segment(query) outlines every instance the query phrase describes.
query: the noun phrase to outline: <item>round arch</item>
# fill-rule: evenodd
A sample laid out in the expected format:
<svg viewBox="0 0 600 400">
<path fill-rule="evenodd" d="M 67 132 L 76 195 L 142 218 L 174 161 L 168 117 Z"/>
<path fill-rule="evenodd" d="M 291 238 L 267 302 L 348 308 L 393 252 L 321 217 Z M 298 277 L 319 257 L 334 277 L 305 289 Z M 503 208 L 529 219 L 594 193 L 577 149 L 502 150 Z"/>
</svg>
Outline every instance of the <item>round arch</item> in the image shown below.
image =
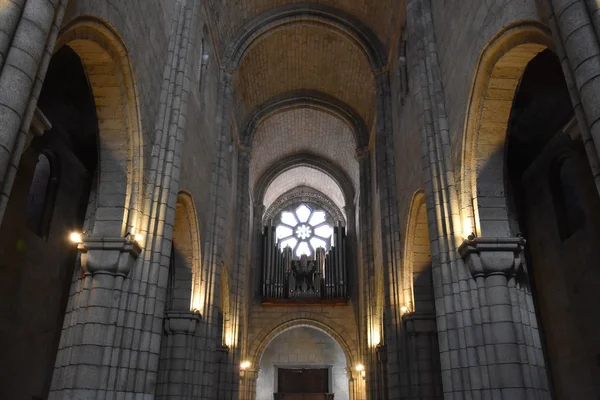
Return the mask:
<svg viewBox="0 0 600 400">
<path fill-rule="evenodd" d="M 335 31 L 357 45 L 363 52 L 369 61 L 373 72 L 378 71 L 387 64 L 384 47 L 379 38 L 369 28 L 352 16 L 332 7 L 313 3 L 297 3 L 279 7 L 265 12 L 252 19 L 240 28 L 224 52 L 223 64 L 227 70 L 236 70 L 247 52 L 263 38 L 283 27 L 296 24 L 304 24 L 323 25 Z"/>
<path fill-rule="evenodd" d="M 300 203 L 311 203 L 316 204 L 338 221 L 340 221 L 345 227 L 346 223 L 346 217 L 343 212 L 330 197 L 319 191 L 310 187 L 299 187 L 286 192 L 273 202 L 266 210 L 263 216 L 263 224 L 266 224 L 268 220 L 274 218 L 281 212 L 295 204 Z"/>
<path fill-rule="evenodd" d="M 344 201 L 346 206 L 352 206 L 354 202 L 354 190 L 352 182 L 345 172 L 333 164 L 313 154 L 307 153 L 301 153 L 280 159 L 267 169 L 265 173 L 258 179 L 253 192 L 255 200 L 257 204 L 263 204 L 266 191 L 274 180 L 283 173 L 291 169 L 301 166 L 309 167 L 320 171 L 331 177 L 341 189 L 344 196 Z"/>
<path fill-rule="evenodd" d="M 405 267 L 402 279 L 402 295 L 401 304 L 405 305 L 412 312 L 433 312 L 433 294 L 428 269 L 431 269 L 431 257 L 430 238 L 428 228 L 428 220 L 425 194 L 423 189 L 416 191 L 413 196 L 409 212 L 409 217 L 406 228 L 404 248 L 404 265 Z M 431 290 L 432 299 L 423 298 L 423 294 Z M 417 294 L 414 289 L 415 285 L 422 287 Z M 428 299 L 432 302 L 428 304 Z"/>
<path fill-rule="evenodd" d="M 201 255 L 201 245 L 197 215 L 195 204 L 192 195 L 186 191 L 180 191 L 177 197 L 177 204 L 175 214 L 175 222 L 173 236 L 174 243 L 178 234 L 187 237 L 185 253 L 190 260 L 191 268 L 191 293 L 190 310 L 194 310 L 203 311 L 204 303 L 203 294 L 206 291 L 202 287 L 201 264 L 202 260 Z"/>
<path fill-rule="evenodd" d="M 262 355 L 269 344 L 277 336 L 290 329 L 303 326 L 317 329 L 327 334 L 335 340 L 340 346 L 344 352 L 347 362 L 349 368 L 353 367 L 358 359 L 358 355 L 356 343 L 349 343 L 345 338 L 350 338 L 349 333 L 342 327 L 323 317 L 316 319 L 320 316 L 315 316 L 315 318 L 295 318 L 292 316 L 284 316 L 263 328 L 250 344 L 248 348 L 247 360 L 254 365 L 259 365 Z"/>
<path fill-rule="evenodd" d="M 257 130 L 261 122 L 276 114 L 298 108 L 310 108 L 328 113 L 343 121 L 350 128 L 354 135 L 357 149 L 368 145 L 369 136 L 367 126 L 363 119 L 353 108 L 333 97 L 321 92 L 310 90 L 299 90 L 276 96 L 258 107 L 247 117 L 242 126 L 241 132 L 243 132 L 242 141 L 245 145 L 251 147 Z"/>
<path fill-rule="evenodd" d="M 487 208 L 497 208 L 497 203 L 504 200 L 504 168 L 505 144 L 509 119 L 514 96 L 527 64 L 538 54 L 547 49 L 554 50 L 554 43 L 550 33 L 546 27 L 534 21 L 526 21 L 509 26 L 496 35 L 483 50 L 479 59 L 471 89 L 470 99 L 466 115 L 461 166 L 461 205 L 464 235 L 475 231 L 479 236 L 511 236 L 507 213 L 499 222 L 497 214 L 487 220 Z"/>
<path fill-rule="evenodd" d="M 105 22 L 91 17 L 83 17 L 74 20 L 62 29 L 56 42 L 55 51 L 67 45 L 79 56 L 87 75 L 94 98 L 99 129 L 98 134 L 99 147 L 98 180 L 96 191 L 96 206 L 93 235 L 122 237 L 125 232 L 137 232 L 141 231 L 143 180 L 143 136 L 136 83 L 131 61 L 126 46 L 117 32 Z"/>
</svg>

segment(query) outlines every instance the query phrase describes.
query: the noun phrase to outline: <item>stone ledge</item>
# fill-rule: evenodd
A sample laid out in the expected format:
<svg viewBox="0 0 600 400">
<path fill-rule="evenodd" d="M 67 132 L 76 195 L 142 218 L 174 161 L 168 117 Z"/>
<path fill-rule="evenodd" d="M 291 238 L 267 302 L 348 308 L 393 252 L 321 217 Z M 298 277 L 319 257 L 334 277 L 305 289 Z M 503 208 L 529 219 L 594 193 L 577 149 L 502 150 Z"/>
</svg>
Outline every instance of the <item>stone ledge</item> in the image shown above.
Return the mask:
<svg viewBox="0 0 600 400">
<path fill-rule="evenodd" d="M 505 275 L 510 275 L 521 266 L 521 256 L 526 242 L 524 238 L 519 237 L 513 238 L 475 238 L 471 240 L 465 240 L 458 249 L 461 255 L 469 267 L 471 273 L 474 277 L 498 274 Z"/>
<path fill-rule="evenodd" d="M 139 244 L 126 238 L 117 237 L 89 238 L 83 238 L 83 242 L 78 245 L 78 249 L 81 253 L 81 266 L 85 273 L 93 275 L 98 274 L 106 274 L 118 276 L 127 276 L 142 250 Z"/>
<path fill-rule="evenodd" d="M 176 334 L 191 335 L 195 334 L 196 328 L 202 316 L 199 313 L 190 311 L 172 311 L 165 311 L 164 323 L 165 331 L 169 334 Z"/>
</svg>

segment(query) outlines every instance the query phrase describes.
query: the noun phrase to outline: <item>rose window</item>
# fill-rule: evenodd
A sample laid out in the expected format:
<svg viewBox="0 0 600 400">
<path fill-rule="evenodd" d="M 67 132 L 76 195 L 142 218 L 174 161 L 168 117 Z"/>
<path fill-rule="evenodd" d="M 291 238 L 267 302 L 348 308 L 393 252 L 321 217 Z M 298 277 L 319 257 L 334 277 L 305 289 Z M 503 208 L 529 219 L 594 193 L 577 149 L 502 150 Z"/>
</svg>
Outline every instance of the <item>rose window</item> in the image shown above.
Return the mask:
<svg viewBox="0 0 600 400">
<path fill-rule="evenodd" d="M 333 233 L 333 228 L 327 221 L 327 216 L 325 212 L 320 210 L 314 210 L 304 203 L 292 211 L 285 211 L 281 213 L 280 223 L 276 228 L 276 236 L 280 250 L 290 247 L 295 255 L 300 258 L 302 255 L 311 256 L 319 248 L 323 248 L 326 252 L 331 245 L 331 240 Z"/>
</svg>

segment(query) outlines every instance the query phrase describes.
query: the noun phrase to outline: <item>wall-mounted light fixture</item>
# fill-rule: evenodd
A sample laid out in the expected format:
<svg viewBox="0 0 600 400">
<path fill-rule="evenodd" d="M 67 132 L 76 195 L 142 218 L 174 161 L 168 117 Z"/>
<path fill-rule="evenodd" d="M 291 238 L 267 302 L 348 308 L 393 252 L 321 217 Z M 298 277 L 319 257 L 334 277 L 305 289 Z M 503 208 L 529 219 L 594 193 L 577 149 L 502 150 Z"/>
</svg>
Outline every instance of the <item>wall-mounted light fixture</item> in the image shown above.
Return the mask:
<svg viewBox="0 0 600 400">
<path fill-rule="evenodd" d="M 250 368 L 251 366 L 251 362 L 249 361 L 243 361 L 242 363 L 241 361 L 240 368 L 242 370 L 246 370 Z"/>
<path fill-rule="evenodd" d="M 362 377 L 364 378 L 366 374 L 365 367 L 363 364 L 357 364 L 355 368 L 357 372 L 359 372 Z"/>
<path fill-rule="evenodd" d="M 138 233 L 127 232 L 124 236 L 124 238 L 131 242 L 137 242 L 138 245 L 141 245 L 144 239 L 144 237 L 142 234 Z"/>
<path fill-rule="evenodd" d="M 78 244 L 82 243 L 84 239 L 88 236 L 89 236 L 89 231 L 85 230 L 81 232 L 77 231 L 72 231 L 69 235 L 69 239 L 72 243 L 77 244 Z"/>
</svg>

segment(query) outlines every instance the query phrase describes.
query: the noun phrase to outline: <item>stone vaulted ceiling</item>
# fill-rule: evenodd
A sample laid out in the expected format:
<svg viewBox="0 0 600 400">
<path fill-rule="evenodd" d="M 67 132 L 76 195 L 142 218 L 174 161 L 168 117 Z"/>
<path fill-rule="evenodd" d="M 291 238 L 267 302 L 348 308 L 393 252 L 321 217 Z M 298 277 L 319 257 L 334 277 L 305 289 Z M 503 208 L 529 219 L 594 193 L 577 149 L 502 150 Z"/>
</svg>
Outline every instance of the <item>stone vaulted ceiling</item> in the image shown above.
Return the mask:
<svg viewBox="0 0 600 400">
<path fill-rule="evenodd" d="M 272 173 L 283 160 L 298 155 L 317 158 L 328 166 L 329 173 L 297 169 L 307 175 L 301 179 L 286 173 L 276 178 L 278 183 L 270 188 L 268 198 L 271 202 L 291 188 L 291 183 L 284 184 L 281 177 L 322 191 L 324 175 L 343 176 L 345 181 L 349 181 L 355 193 L 359 190 L 359 172 L 355 151 L 368 143 L 368 132 L 375 122 L 377 76 L 385 64 L 392 37 L 397 34 L 402 9 L 400 0 L 323 0 L 302 2 L 291 0 L 207 0 L 207 8 L 217 48 L 224 69 L 231 72 L 232 78 L 234 116 L 242 143 L 251 149 L 250 184 L 254 187 L 263 177 Z M 312 93 L 325 100 L 316 105 L 298 102 L 294 105 L 285 104 L 278 108 L 277 100 L 283 98 L 293 99 L 296 93 Z M 332 188 L 326 195 L 339 198 L 340 194 Z M 270 110 L 261 117 L 261 110 Z"/>
<path fill-rule="evenodd" d="M 247 52 L 239 68 L 235 83 L 240 105 L 239 111 L 244 110 L 244 115 L 273 97 L 288 92 L 300 89 L 320 91 L 334 97 L 353 108 L 368 122 L 372 119 L 374 105 L 375 85 L 369 62 L 358 46 L 336 32 L 321 26 L 303 25 L 292 25 L 287 28 L 278 30 L 264 38 Z"/>
<path fill-rule="evenodd" d="M 267 119 L 258 127 L 253 144 L 253 152 L 261 155 L 252 157 L 250 167 L 251 182 L 255 182 L 263 175 L 266 170 L 279 160 L 285 157 L 300 153 L 308 153 L 313 154 L 340 167 L 352 181 L 356 187 L 358 183 L 358 165 L 355 155 L 355 142 L 352 132 L 346 123 L 334 116 L 318 110 L 300 108 L 279 113 Z"/>
<path fill-rule="evenodd" d="M 302 2 L 295 0 L 208 0 L 207 3 L 213 26 L 218 34 L 218 45 L 222 48 L 244 24 L 261 14 L 275 8 L 299 3 L 324 5 L 338 10 L 342 13 L 349 14 L 370 28 L 387 47 L 390 42 L 400 17 L 399 13 L 401 0 L 329 0 L 307 1 Z"/>
</svg>

